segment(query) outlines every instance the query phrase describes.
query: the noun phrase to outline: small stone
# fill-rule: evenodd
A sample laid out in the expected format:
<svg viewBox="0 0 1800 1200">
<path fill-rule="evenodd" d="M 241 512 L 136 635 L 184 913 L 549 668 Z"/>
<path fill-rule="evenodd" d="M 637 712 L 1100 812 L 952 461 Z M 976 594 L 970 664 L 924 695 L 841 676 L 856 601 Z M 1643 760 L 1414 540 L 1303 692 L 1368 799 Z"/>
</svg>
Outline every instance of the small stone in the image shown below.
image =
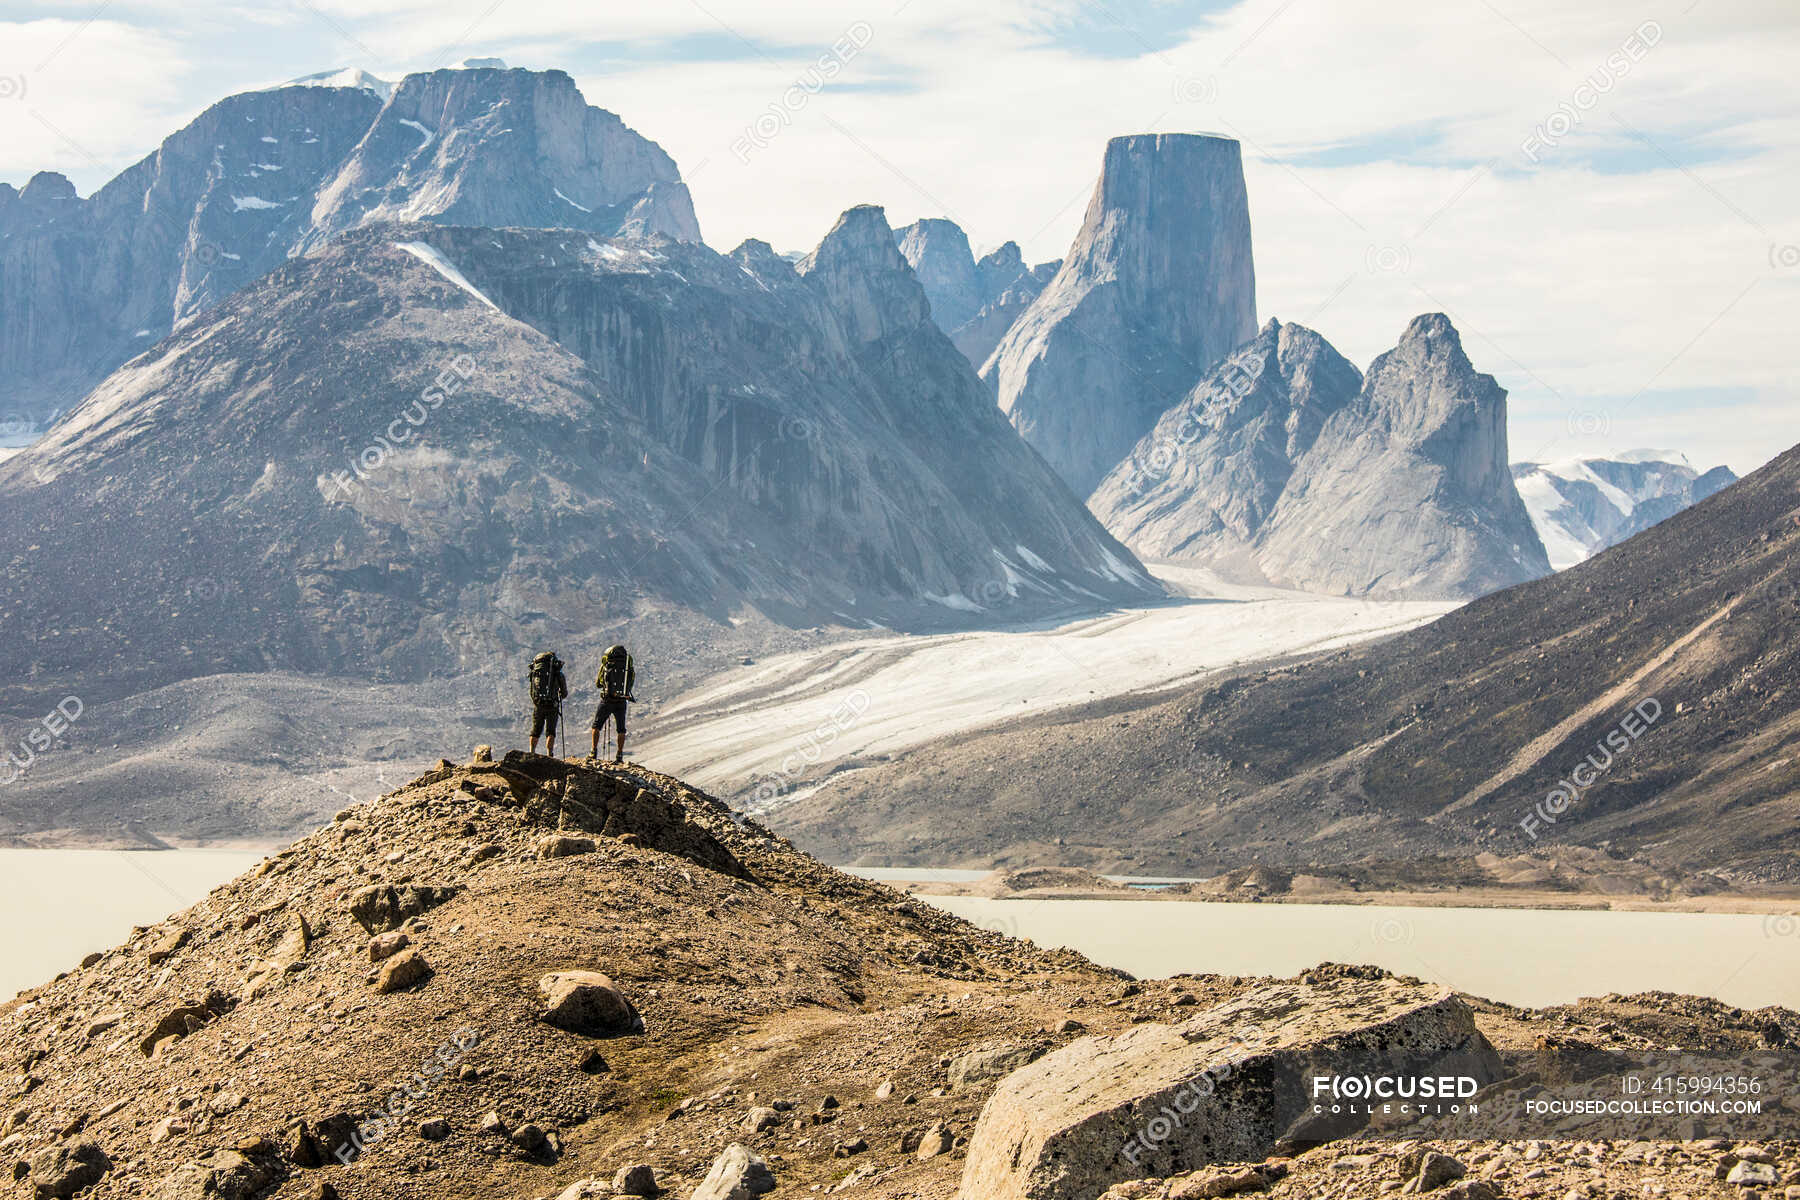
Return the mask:
<svg viewBox="0 0 1800 1200">
<path fill-rule="evenodd" d="M 433 970 L 425 958 L 415 949 L 409 948 L 401 951 L 382 964 L 375 986 L 376 992 L 386 994 L 411 988 L 425 981 L 433 974 Z"/>
<path fill-rule="evenodd" d="M 598 1074 L 610 1071 L 610 1066 L 598 1050 L 592 1047 L 587 1047 L 578 1054 L 576 1065 L 578 1070 L 588 1074 Z"/>
<path fill-rule="evenodd" d="M 780 1124 L 780 1114 L 775 1108 L 766 1106 L 758 1106 L 750 1109 L 745 1115 L 741 1124 L 744 1132 L 755 1135 Z"/>
<path fill-rule="evenodd" d="M 479 744 L 473 749 L 471 761 L 475 763 L 488 763 L 493 761 L 493 754 L 491 745 L 485 744 Z"/>
<path fill-rule="evenodd" d="M 1416 1176 L 1418 1192 L 1432 1191 L 1467 1174 L 1467 1166 L 1453 1157 L 1435 1152 L 1427 1151 L 1420 1158 Z"/>
<path fill-rule="evenodd" d="M 147 960 L 150 966 L 157 966 L 172 956 L 187 944 L 190 934 L 186 928 L 170 930 L 148 951 Z"/>
<path fill-rule="evenodd" d="M 509 1136 L 509 1131 L 503 1119 L 497 1111 L 490 1110 L 479 1120 L 478 1131 L 484 1135 Z"/>
<path fill-rule="evenodd" d="M 125 1020 L 126 1016 L 125 1012 L 113 1012 L 96 1017 L 87 1024 L 85 1031 L 85 1036 L 90 1039 L 115 1027 Z"/>
<path fill-rule="evenodd" d="M 612 1184 L 613 1192 L 618 1195 L 637 1197 L 651 1197 L 657 1195 L 660 1190 L 652 1166 L 644 1164 L 631 1164 L 620 1168 L 615 1174 Z"/>
<path fill-rule="evenodd" d="M 411 944 L 410 937 L 406 932 L 397 930 L 382 933 L 372 938 L 368 945 L 368 954 L 371 962 L 380 962 L 393 956 Z"/>
<path fill-rule="evenodd" d="M 1774 1166 L 1765 1162 L 1742 1160 L 1732 1167 L 1725 1177 L 1725 1182 L 1746 1188 L 1770 1186 L 1778 1183 L 1778 1176 Z"/>
<path fill-rule="evenodd" d="M 185 1117 L 170 1116 L 164 1118 L 155 1125 L 149 1135 L 149 1141 L 153 1144 L 158 1144 L 176 1136 L 183 1135 L 189 1131 L 190 1124 Z"/>
<path fill-rule="evenodd" d="M 550 1142 L 544 1130 L 533 1122 L 519 1127 L 510 1134 L 510 1140 L 519 1150 L 529 1156 L 542 1156 L 550 1150 Z"/>
<path fill-rule="evenodd" d="M 222 1115 L 232 1112 L 241 1107 L 246 1103 L 245 1097 L 238 1093 L 227 1091 L 223 1091 L 214 1095 L 208 1103 L 209 1110 L 216 1115 Z"/>
<path fill-rule="evenodd" d="M 448 1121 L 442 1117 L 428 1119 L 419 1125 L 419 1136 L 428 1141 L 442 1141 L 448 1139 L 451 1134 L 451 1128 Z"/>
<path fill-rule="evenodd" d="M 917 1160 L 927 1160 L 949 1152 L 953 1148 L 954 1138 L 949 1129 L 942 1123 L 933 1123 L 922 1133 L 916 1153 Z"/>
<path fill-rule="evenodd" d="M 834 1148 L 833 1155 L 838 1158 L 850 1157 L 865 1152 L 870 1148 L 865 1138 L 858 1137 L 848 1142 L 840 1143 Z"/>
<path fill-rule="evenodd" d="M 879 1101 L 885 1101 L 892 1097 L 895 1089 L 893 1081 L 889 1079 L 881 1083 L 874 1091 L 874 1100 Z"/>
</svg>

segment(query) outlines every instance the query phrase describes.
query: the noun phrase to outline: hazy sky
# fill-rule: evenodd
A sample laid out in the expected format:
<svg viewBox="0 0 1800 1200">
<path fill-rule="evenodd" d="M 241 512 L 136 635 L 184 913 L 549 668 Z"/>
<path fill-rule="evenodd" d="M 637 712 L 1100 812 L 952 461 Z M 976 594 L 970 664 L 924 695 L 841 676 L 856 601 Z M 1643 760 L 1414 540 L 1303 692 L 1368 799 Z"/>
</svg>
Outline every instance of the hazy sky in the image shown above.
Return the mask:
<svg viewBox="0 0 1800 1200">
<path fill-rule="evenodd" d="M 0 11 L 0 179 L 20 184 L 37 168 L 63 170 L 86 194 L 220 96 L 330 67 L 357 66 L 389 79 L 479 54 L 572 73 L 588 97 L 670 150 L 690 182 L 707 242 L 723 250 L 752 235 L 786 249 L 809 248 L 848 205 L 883 203 L 893 225 L 940 214 L 961 222 L 979 250 L 1016 238 L 1033 261 L 1061 256 L 1076 229 L 1108 136 L 1139 131 L 1214 130 L 1244 142 L 1258 269 L 1259 314 L 1312 325 L 1363 366 L 1422 311 L 1449 312 L 1476 364 L 1510 389 L 1515 460 L 1661 445 L 1745 472 L 1800 439 L 1795 318 L 1800 315 L 1799 5 L 1792 0 L 1254 0 L 1181 4 L 1139 0 L 872 0 L 661 0 L 653 4 L 515 0 L 302 0 L 266 8 L 161 0 L 9 0 Z"/>
</svg>

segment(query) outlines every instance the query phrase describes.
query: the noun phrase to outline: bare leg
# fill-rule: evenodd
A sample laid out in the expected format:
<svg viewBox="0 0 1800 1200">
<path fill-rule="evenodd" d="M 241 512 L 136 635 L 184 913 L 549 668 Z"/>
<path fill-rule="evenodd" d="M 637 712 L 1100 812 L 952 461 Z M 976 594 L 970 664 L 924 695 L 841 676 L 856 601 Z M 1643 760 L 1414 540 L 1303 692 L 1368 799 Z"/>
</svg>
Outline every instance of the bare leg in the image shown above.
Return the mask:
<svg viewBox="0 0 1800 1200">
<path fill-rule="evenodd" d="M 534 754 L 537 752 L 538 736 L 534 734 L 530 736 L 529 743 L 530 752 Z"/>
</svg>

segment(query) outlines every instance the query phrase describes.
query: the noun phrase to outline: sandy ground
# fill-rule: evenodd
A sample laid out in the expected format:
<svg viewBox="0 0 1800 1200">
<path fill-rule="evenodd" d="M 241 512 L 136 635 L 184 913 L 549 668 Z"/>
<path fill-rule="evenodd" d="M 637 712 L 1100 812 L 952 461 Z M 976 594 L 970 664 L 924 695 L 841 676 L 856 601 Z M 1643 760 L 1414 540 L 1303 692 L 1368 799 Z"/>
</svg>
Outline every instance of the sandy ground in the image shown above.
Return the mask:
<svg viewBox="0 0 1800 1200">
<path fill-rule="evenodd" d="M 1056 625 L 923 637 L 875 636 L 747 663 L 663 706 L 651 736 L 634 744 L 634 756 L 761 809 L 804 793 L 804 784 L 839 770 L 897 755 L 934 740 L 1027 713 L 1046 712 L 1099 699 L 1167 689 L 1246 662 L 1338 647 L 1424 624 L 1456 606 L 1445 602 L 1373 602 L 1227 584 L 1207 571 L 1163 565 L 1152 568 L 1180 597 L 1157 607 L 1112 612 Z"/>
</svg>

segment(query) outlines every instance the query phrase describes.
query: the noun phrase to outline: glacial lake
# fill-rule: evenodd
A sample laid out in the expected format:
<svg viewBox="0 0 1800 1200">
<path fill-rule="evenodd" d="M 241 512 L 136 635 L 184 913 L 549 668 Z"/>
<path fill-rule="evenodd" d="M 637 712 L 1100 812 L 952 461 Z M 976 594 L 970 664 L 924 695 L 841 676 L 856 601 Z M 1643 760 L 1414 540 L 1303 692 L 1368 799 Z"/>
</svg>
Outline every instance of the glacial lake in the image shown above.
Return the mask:
<svg viewBox="0 0 1800 1200">
<path fill-rule="evenodd" d="M 9 999 L 20 990 L 43 983 L 72 968 L 89 952 L 108 949 L 126 940 L 135 924 L 151 924 L 196 902 L 215 887 L 251 867 L 266 855 L 260 850 L 117 851 L 76 849 L 0 849 L 0 1000 Z"/>
<path fill-rule="evenodd" d="M 950 896 L 920 898 L 987 927 L 1052 946 L 1068 945 L 1097 961 L 1147 978 L 1183 972 L 1287 976 L 1323 961 L 1370 962 L 1494 999 L 1535 1006 L 1616 992 L 1666 990 L 1713 996 L 1744 1008 L 1775 1004 L 1800 1008 L 1800 919 L 1790 916 L 1107 900 L 1003 900 Z M 260 849 L 189 849 L 164 852 L 0 849 L 0 1000 L 74 967 L 86 953 L 119 944 L 136 924 L 149 924 L 188 906 L 264 857 Z"/>
<path fill-rule="evenodd" d="M 1747 1009 L 1776 1004 L 1800 1008 L 1800 917 L 1690 913 L 1104 900 L 1016 900 L 920 895 L 925 900 L 980 925 L 1051 946 L 1068 946 L 1099 962 L 1145 978 L 1182 973 L 1289 976 L 1324 961 L 1371 963 L 1491 999 L 1535 1007 L 1571 1002 L 1582 997 L 1658 990 L 1710 996 Z"/>
</svg>

